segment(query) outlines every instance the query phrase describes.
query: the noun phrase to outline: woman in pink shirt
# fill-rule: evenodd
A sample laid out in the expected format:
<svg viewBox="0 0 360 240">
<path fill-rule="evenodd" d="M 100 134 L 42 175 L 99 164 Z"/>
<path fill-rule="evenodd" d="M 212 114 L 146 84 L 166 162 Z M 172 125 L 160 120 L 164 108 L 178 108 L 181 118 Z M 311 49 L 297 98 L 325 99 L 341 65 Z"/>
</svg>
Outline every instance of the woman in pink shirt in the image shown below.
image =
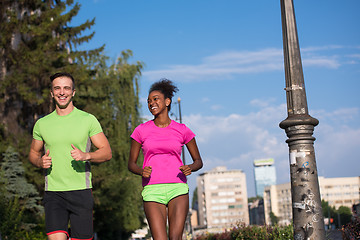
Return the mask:
<svg viewBox="0 0 360 240">
<path fill-rule="evenodd" d="M 154 83 L 150 88 L 147 102 L 149 110 L 153 114 L 154 119 L 139 125 L 134 131 L 131 136 L 132 140 L 128 165 L 128 169 L 135 174 L 142 176 L 142 184 L 144 188 L 142 192 L 145 213 L 149 224 L 152 236 L 156 240 L 168 239 L 167 235 L 166 226 L 168 220 L 169 226 L 169 239 L 182 239 L 182 236 L 186 218 L 189 208 L 189 190 L 186 177 L 192 173 L 200 169 L 203 165 L 195 139 L 195 134 L 186 126 L 170 119 L 169 114 L 171 107 L 172 98 L 179 89 L 169 80 L 163 79 Z M 181 159 L 182 145 L 186 146 L 193 160 L 193 164 L 183 165 Z M 139 154 L 141 148 L 145 157 L 142 169 L 136 164 Z"/>
</svg>

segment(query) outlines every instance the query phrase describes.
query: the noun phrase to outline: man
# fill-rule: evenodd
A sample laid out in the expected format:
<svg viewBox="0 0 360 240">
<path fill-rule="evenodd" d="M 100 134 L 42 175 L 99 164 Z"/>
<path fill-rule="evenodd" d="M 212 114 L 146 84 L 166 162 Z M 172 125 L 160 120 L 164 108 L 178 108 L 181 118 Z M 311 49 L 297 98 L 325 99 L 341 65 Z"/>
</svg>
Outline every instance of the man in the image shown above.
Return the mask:
<svg viewBox="0 0 360 240">
<path fill-rule="evenodd" d="M 75 96 L 75 89 L 74 78 L 68 73 L 56 73 L 50 77 L 51 81 L 51 95 L 55 101 L 56 107 L 55 111 L 40 119 L 36 123 L 33 130 L 33 138 L 29 154 L 29 159 L 31 163 L 37 167 L 45 169 L 45 187 L 44 200 L 46 231 L 49 240 L 65 240 L 70 237 L 73 239 L 93 239 L 93 202 L 90 166 L 90 162 L 100 163 L 110 160 L 112 156 L 110 145 L 97 119 L 92 115 L 76 108 L 73 104 L 72 98 Z M 98 149 L 93 152 L 89 152 L 91 142 Z M 68 229 L 69 220 L 71 228 L 71 236 L 69 236 Z M 43 156 L 43 150 L 45 146 L 45 153 Z"/>
</svg>

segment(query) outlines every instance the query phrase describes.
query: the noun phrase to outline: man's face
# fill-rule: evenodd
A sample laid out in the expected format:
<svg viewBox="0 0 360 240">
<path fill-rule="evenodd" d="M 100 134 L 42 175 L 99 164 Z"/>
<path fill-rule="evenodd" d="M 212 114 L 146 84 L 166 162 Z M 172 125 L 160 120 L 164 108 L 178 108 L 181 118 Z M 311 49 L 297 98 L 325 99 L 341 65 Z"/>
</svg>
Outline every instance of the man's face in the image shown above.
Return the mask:
<svg viewBox="0 0 360 240">
<path fill-rule="evenodd" d="M 72 98 L 75 94 L 75 89 L 73 89 L 73 83 L 71 79 L 65 76 L 61 77 L 59 77 L 53 80 L 52 83 L 51 94 L 54 99 L 56 104 L 60 109 L 64 109 L 68 107 L 68 106 L 72 100 Z"/>
</svg>

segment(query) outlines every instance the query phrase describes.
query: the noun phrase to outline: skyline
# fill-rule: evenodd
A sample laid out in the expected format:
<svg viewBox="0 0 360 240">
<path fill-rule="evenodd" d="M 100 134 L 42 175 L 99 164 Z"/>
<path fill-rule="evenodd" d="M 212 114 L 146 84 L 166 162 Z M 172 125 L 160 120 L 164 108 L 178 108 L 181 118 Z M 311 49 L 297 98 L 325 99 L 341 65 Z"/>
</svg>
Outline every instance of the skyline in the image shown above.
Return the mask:
<svg viewBox="0 0 360 240">
<path fill-rule="evenodd" d="M 255 185 L 253 173 L 253 161 L 257 159 L 274 158 L 278 184 L 291 181 L 285 131 L 277 125 L 287 117 L 281 24 L 280 1 L 245 2 L 232 0 L 222 2 L 213 0 L 203 1 L 125 1 L 103 0 L 88 1 L 80 0 L 81 10 L 73 21 L 76 25 L 96 16 L 95 25 L 92 29 L 95 33 L 94 39 L 80 48 L 89 49 L 98 47 L 105 43 L 105 54 L 114 61 L 121 51 L 128 49 L 132 50 L 134 55 L 130 62 L 141 61 L 146 63 L 140 81 L 140 100 L 142 104 L 142 115 L 147 119 L 152 119 L 146 106 L 147 91 L 151 83 L 164 77 L 171 79 L 176 83 L 180 90 L 173 100 L 174 118 L 178 117 L 176 99 L 181 98 L 182 121 L 194 131 L 204 163 L 203 169 L 189 176 L 190 194 L 194 190 L 197 175 L 218 166 L 225 166 L 229 169 L 242 169 L 247 177 L 247 189 L 249 198 L 255 195 Z M 360 176 L 357 167 L 357 150 L 360 145 L 360 98 L 358 93 L 360 76 L 360 34 L 358 30 L 360 2 L 355 0 L 343 2 L 334 0 L 313 2 L 309 0 L 294 1 L 295 11 L 309 112 L 311 116 L 318 119 L 320 123 L 315 128 L 313 136 L 317 139 L 314 144 L 318 175 L 326 177 L 347 177 Z M 190 157 L 186 153 L 186 160 L 190 162 Z"/>
</svg>

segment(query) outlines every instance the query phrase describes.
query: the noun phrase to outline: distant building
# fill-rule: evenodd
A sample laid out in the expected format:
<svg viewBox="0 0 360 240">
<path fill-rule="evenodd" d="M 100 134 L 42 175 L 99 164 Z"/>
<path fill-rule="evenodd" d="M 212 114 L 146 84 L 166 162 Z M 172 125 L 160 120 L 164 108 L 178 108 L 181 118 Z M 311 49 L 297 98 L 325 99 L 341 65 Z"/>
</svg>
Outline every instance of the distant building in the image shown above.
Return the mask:
<svg viewBox="0 0 360 240">
<path fill-rule="evenodd" d="M 329 203 L 330 206 L 334 206 L 337 210 L 341 206 L 345 206 L 351 209 L 353 205 L 360 202 L 360 176 L 356 177 L 331 178 L 319 177 L 319 184 L 320 188 L 321 198 Z"/>
<path fill-rule="evenodd" d="M 239 222 L 249 223 L 247 192 L 246 181 L 246 176 L 244 172 L 240 170 L 227 170 L 226 167 L 218 167 L 210 171 L 204 173 L 197 177 L 198 207 L 199 227 L 210 229 L 220 229 L 229 228 L 235 225 Z"/>
<path fill-rule="evenodd" d="M 249 215 L 250 225 L 264 225 L 265 223 L 264 207 L 264 203 L 262 198 L 258 199 L 257 199 L 250 203 L 249 204 Z"/>
<path fill-rule="evenodd" d="M 289 182 L 284 184 L 280 184 L 276 185 L 266 186 L 264 190 L 264 206 L 265 222 L 267 226 L 272 224 L 270 217 L 271 211 L 278 219 L 278 225 L 289 225 L 292 221 L 292 207 L 291 190 L 291 186 Z"/>
<path fill-rule="evenodd" d="M 329 178 L 319 177 L 319 183 L 321 199 L 328 202 L 330 206 L 334 207 L 337 209 L 341 206 L 345 206 L 351 208 L 360 202 L 360 176 L 358 177 Z M 284 225 L 290 224 L 292 221 L 292 209 L 291 186 L 290 182 L 283 184 L 273 185 L 265 187 L 264 194 L 264 200 L 265 224 L 271 224 L 270 214 L 272 211 L 277 218 L 278 216 L 279 224 Z"/>
<path fill-rule="evenodd" d="M 198 222 L 198 211 L 194 209 L 190 209 L 189 212 L 190 212 L 190 216 L 191 226 L 193 227 L 197 227 L 199 225 Z"/>
<path fill-rule="evenodd" d="M 274 185 L 276 184 L 276 170 L 274 164 L 274 159 L 270 158 L 271 159 L 264 159 L 254 160 L 253 164 L 254 166 L 254 174 L 256 191 L 256 195 L 259 196 L 263 197 L 263 194 L 265 186 Z"/>
</svg>

